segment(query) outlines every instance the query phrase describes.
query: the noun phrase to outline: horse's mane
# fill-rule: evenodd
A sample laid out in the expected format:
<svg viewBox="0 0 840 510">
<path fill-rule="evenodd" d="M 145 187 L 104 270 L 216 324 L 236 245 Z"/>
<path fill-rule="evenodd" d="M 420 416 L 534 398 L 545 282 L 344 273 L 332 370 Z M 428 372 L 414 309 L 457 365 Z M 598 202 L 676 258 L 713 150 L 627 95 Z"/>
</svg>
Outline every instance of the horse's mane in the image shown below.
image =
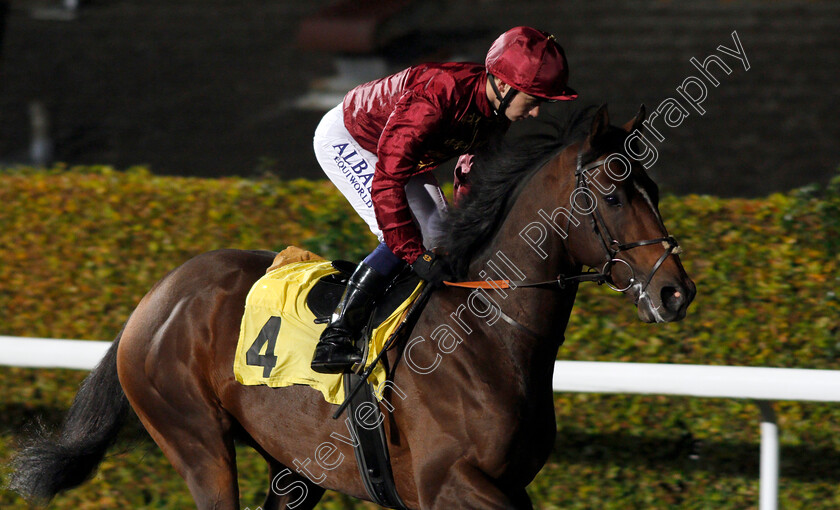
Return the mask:
<svg viewBox="0 0 840 510">
<path fill-rule="evenodd" d="M 566 119 L 551 117 L 542 122 L 548 129 L 548 133 L 515 140 L 515 143 L 507 141 L 492 147 L 488 146 L 476 153 L 470 175 L 470 191 L 458 206 L 451 209 L 447 215 L 445 231 L 439 245 L 444 250 L 456 276 L 464 277 L 474 255 L 491 239 L 523 185 L 549 158 L 555 155 L 568 145 L 582 138 L 587 134 L 595 108 L 591 106 L 569 114 Z"/>
</svg>

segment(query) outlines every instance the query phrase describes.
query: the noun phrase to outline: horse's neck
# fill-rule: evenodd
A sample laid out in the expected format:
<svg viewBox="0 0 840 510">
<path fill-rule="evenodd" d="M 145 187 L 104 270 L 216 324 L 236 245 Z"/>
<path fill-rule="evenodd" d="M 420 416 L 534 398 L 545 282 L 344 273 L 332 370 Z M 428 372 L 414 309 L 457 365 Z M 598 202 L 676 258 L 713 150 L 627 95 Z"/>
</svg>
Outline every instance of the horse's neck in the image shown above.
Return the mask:
<svg viewBox="0 0 840 510">
<path fill-rule="evenodd" d="M 547 225 L 540 214 L 541 209 L 551 212 L 557 204 L 557 196 L 543 204 L 530 197 L 545 197 L 546 191 L 557 186 L 545 181 L 553 178 L 544 168 L 533 177 L 516 200 L 496 234 L 477 260 L 470 267 L 469 278 L 474 280 L 501 279 L 530 282 L 554 281 L 559 274 L 573 274 L 581 270 L 568 254 L 562 238 Z M 521 332 L 528 330 L 531 334 L 507 335 L 501 335 L 502 341 L 514 343 L 508 349 L 524 357 L 549 355 L 551 364 L 562 341 L 577 291 L 577 285 L 571 285 L 564 289 L 543 289 L 521 288 L 509 290 L 490 290 L 486 292 L 501 311 L 523 327 L 517 329 Z M 538 248 L 521 235 L 533 222 L 540 222 L 549 233 L 545 240 Z"/>
</svg>

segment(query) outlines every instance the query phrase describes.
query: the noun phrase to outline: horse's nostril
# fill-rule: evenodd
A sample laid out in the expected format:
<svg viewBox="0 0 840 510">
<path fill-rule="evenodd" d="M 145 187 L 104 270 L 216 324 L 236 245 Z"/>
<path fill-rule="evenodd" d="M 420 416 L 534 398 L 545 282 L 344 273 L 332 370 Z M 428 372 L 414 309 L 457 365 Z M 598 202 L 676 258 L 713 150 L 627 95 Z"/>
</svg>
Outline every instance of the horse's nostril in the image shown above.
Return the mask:
<svg viewBox="0 0 840 510">
<path fill-rule="evenodd" d="M 666 286 L 661 289 L 660 296 L 663 304 L 667 310 L 674 312 L 679 311 L 686 299 L 685 294 L 682 290 L 672 286 Z"/>
</svg>

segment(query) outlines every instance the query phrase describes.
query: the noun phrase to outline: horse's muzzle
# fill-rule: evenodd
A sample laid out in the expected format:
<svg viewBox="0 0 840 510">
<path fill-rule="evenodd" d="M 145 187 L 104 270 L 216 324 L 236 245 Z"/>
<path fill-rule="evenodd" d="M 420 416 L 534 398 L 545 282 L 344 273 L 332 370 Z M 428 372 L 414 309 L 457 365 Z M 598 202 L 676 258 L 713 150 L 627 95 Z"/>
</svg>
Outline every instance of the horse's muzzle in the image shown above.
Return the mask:
<svg viewBox="0 0 840 510">
<path fill-rule="evenodd" d="M 647 322 L 673 322 L 681 320 L 685 317 L 688 308 L 696 294 L 696 285 L 689 278 L 684 282 L 668 282 L 657 289 L 649 287 L 646 289 L 638 283 L 632 290 L 634 292 L 640 320 Z"/>
</svg>

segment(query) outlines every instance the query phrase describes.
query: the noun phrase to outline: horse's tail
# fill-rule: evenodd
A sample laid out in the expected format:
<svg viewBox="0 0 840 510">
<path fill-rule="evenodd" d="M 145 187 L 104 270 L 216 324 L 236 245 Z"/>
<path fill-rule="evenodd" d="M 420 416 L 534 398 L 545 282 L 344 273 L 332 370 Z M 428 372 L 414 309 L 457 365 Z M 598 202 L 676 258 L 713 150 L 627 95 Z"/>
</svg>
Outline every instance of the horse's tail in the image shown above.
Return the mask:
<svg viewBox="0 0 840 510">
<path fill-rule="evenodd" d="M 83 382 L 71 406 L 57 437 L 49 433 L 41 425 L 27 445 L 14 459 L 14 470 L 8 487 L 28 499 L 47 502 L 59 492 L 78 486 L 88 479 L 94 472 L 125 421 L 129 405 L 118 379 L 116 359 L 118 345 L 122 334 L 122 330 L 103 358 Z"/>
</svg>

